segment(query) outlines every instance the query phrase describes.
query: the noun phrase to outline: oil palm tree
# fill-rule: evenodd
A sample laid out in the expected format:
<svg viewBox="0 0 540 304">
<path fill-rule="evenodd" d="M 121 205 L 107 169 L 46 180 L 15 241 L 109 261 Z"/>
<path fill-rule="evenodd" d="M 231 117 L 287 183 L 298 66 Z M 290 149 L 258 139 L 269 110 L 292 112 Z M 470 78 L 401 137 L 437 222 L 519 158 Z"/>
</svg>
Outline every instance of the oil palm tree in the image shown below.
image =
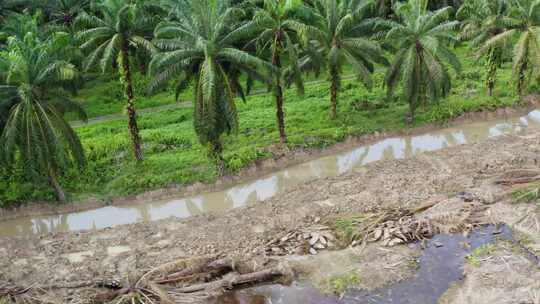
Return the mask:
<svg viewBox="0 0 540 304">
<path fill-rule="evenodd" d="M 3 21 L 11 14 L 19 12 L 26 5 L 25 0 L 2 0 L 4 1 L 0 1 L 0 21 Z"/>
<path fill-rule="evenodd" d="M 504 23 L 506 26 L 502 32 L 495 35 L 483 43 L 482 47 L 479 50 L 480 53 L 486 53 L 495 48 L 499 48 L 505 45 L 515 44 L 513 55 L 513 70 L 516 83 L 516 87 L 517 93 L 522 97 L 527 81 L 531 79 L 532 73 L 540 68 L 540 43 L 539 39 L 540 31 L 540 0 L 509 0 L 510 12 L 508 18 L 505 18 Z"/>
<path fill-rule="evenodd" d="M 502 64 L 504 55 L 507 45 L 503 44 L 497 44 L 487 47 L 483 45 L 492 38 L 502 33 L 506 28 L 508 21 L 509 6 L 506 0 L 468 0 L 461 6 L 456 15 L 458 19 L 462 21 L 461 39 L 471 41 L 471 47 L 476 50 L 478 57 L 486 57 L 487 61 L 486 67 L 487 71 L 486 76 L 486 85 L 488 89 L 488 95 L 492 96 L 496 81 L 497 71 Z"/>
<path fill-rule="evenodd" d="M 63 60 L 63 49 L 66 40 L 61 37 L 53 37 L 43 42 L 34 34 L 30 32 L 21 40 L 15 37 L 10 38 L 5 51 L 0 52 L 0 64 L 5 68 L 4 79 L 4 84 L 0 86 L 0 106 L 10 110 L 0 137 L 0 152 L 8 164 L 20 163 L 30 172 L 40 176 L 47 176 L 50 183 L 54 190 L 59 201 L 66 201 L 66 196 L 59 181 L 58 176 L 64 166 L 72 161 L 80 167 L 85 166 L 85 158 L 82 146 L 75 132 L 64 118 L 63 114 L 67 112 L 76 112 L 84 121 L 86 117 L 81 107 L 75 102 L 67 98 L 68 94 L 63 90 L 63 85 L 75 77 L 77 72 L 73 65 Z"/>
<path fill-rule="evenodd" d="M 223 163 L 221 158 L 222 146 L 221 135 L 234 132 L 238 129 L 238 120 L 234 97 L 242 89 L 238 84 L 238 71 L 260 75 L 267 74 L 272 69 L 270 64 L 236 47 L 235 43 L 245 40 L 248 33 L 237 23 L 244 11 L 234 7 L 228 0 L 177 0 L 174 21 L 161 24 L 156 30 L 156 46 L 164 51 L 156 55 L 150 64 L 150 72 L 156 76 L 150 87 L 151 91 L 172 80 L 176 81 L 177 94 L 193 82 L 194 92 L 194 128 L 201 144 L 208 146 L 210 154 L 218 160 L 219 171 L 223 172 Z"/>
<path fill-rule="evenodd" d="M 83 13 L 76 18 L 76 25 L 84 29 L 78 33 L 78 38 L 85 42 L 80 46 L 84 50 L 90 51 L 84 66 L 86 70 L 92 69 L 98 63 L 103 73 L 115 67 L 120 77 L 120 81 L 124 86 L 127 103 L 128 124 L 135 157 L 138 162 L 143 161 L 143 155 L 135 106 L 135 99 L 133 86 L 131 57 L 137 49 L 143 49 L 151 53 L 154 49 L 150 41 L 156 18 L 145 16 L 145 4 L 134 4 L 129 0 L 102 0 L 97 6 L 99 14 L 94 15 Z"/>
<path fill-rule="evenodd" d="M 331 106 L 331 117 L 335 118 L 337 114 L 338 95 L 343 67 L 349 65 L 359 80 L 368 88 L 372 88 L 372 74 L 374 70 L 374 63 L 388 64 L 380 47 L 376 41 L 371 39 L 378 21 L 370 16 L 375 3 L 369 0 L 365 1 L 353 0 L 316 0 L 313 6 L 315 14 L 313 22 L 315 30 L 311 28 L 307 29 L 307 35 L 311 37 L 312 47 L 319 56 L 313 56 L 309 59 L 302 60 L 302 64 L 314 66 L 318 64 L 326 68 L 331 82 L 330 92 Z"/>
<path fill-rule="evenodd" d="M 247 32 L 251 32 L 256 33 L 256 37 L 253 41 L 256 45 L 259 56 L 269 57 L 275 69 L 275 73 L 272 86 L 274 93 L 276 108 L 276 115 L 281 144 L 286 143 L 287 139 L 286 137 L 284 113 L 283 107 L 284 103 L 284 76 L 295 83 L 301 95 L 303 92 L 303 82 L 298 60 L 297 44 L 299 34 L 306 25 L 299 21 L 295 14 L 299 9 L 303 8 L 301 0 L 291 1 L 269 0 L 264 0 L 261 8 L 256 10 L 254 14 L 253 21 L 244 25 L 242 29 Z M 286 63 L 286 67 L 282 66 Z"/>
<path fill-rule="evenodd" d="M 457 37 L 452 32 L 458 25 L 458 21 L 449 21 L 449 15 L 453 8 L 447 7 L 432 11 L 427 10 L 428 0 L 408 0 L 408 2 L 395 5 L 395 10 L 400 22 L 389 22 L 391 27 L 386 36 L 387 41 L 393 42 L 396 52 L 390 67 L 387 71 L 385 80 L 389 96 L 393 94 L 401 82 L 403 98 L 409 103 L 411 121 L 414 120 L 415 110 L 420 103 L 425 104 L 429 101 L 437 101 L 448 95 L 451 88 L 451 79 L 448 69 L 448 65 L 458 72 L 461 68 L 460 62 L 448 43 L 457 41 Z"/>
<path fill-rule="evenodd" d="M 74 22 L 78 14 L 79 14 L 86 10 L 90 5 L 90 0 L 46 0 L 43 4 L 44 11 L 48 16 L 49 20 L 57 23 L 62 25 L 69 26 Z"/>
<path fill-rule="evenodd" d="M 18 39 L 22 40 L 27 33 L 31 32 L 40 37 L 38 38 L 44 38 L 44 32 L 41 30 L 39 21 L 42 15 L 39 12 L 31 15 L 27 12 L 23 13 L 14 13 L 8 16 L 0 25 L 0 44 L 6 42 L 8 37 L 13 36 L 17 37 Z"/>
</svg>

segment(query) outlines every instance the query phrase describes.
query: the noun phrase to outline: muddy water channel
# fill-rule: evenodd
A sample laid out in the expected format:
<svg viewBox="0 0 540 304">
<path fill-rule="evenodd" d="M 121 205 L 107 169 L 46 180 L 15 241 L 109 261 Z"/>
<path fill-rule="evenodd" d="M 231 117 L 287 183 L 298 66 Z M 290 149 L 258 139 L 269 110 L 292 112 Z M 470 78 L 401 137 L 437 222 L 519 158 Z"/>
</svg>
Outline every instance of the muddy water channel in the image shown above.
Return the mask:
<svg viewBox="0 0 540 304">
<path fill-rule="evenodd" d="M 343 175 L 374 161 L 407 158 L 426 151 L 433 151 L 453 146 L 481 141 L 506 134 L 516 134 L 524 132 L 529 128 L 540 128 L 540 111 L 536 110 L 525 116 L 466 124 L 450 128 L 438 130 L 420 135 L 388 138 L 368 145 L 363 145 L 351 150 L 324 157 L 285 169 L 255 180 L 238 185 L 223 191 L 204 194 L 192 197 L 117 206 L 110 206 L 87 211 L 48 216 L 25 217 L 0 223 L 0 236 L 24 236 L 102 228 L 142 221 L 152 221 L 172 217 L 184 218 L 208 212 L 219 212 L 243 206 L 251 202 L 263 201 L 294 186 L 312 180 Z"/>
<path fill-rule="evenodd" d="M 512 233 L 507 226 L 487 226 L 476 229 L 468 237 L 461 234 L 447 235 L 438 235 L 424 243 L 414 245 L 423 248 L 421 256 L 417 259 L 418 265 L 416 273 L 410 278 L 389 286 L 371 291 L 359 290 L 352 288 L 339 297 L 323 294 L 315 288 L 301 282 L 296 282 L 290 286 L 270 285 L 247 289 L 228 294 L 216 300 L 213 304 L 345 304 L 426 304 L 437 303 L 438 299 L 448 290 L 450 286 L 463 278 L 463 267 L 467 256 L 476 249 L 500 239 L 512 241 Z"/>
</svg>

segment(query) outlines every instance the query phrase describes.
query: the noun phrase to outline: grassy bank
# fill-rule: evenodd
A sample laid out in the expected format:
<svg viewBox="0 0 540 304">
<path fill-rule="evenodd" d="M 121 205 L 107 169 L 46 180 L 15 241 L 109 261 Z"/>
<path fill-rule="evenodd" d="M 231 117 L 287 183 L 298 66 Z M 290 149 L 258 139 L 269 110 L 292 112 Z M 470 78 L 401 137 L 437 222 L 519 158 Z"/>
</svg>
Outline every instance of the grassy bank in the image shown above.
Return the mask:
<svg viewBox="0 0 540 304">
<path fill-rule="evenodd" d="M 198 143 L 192 124 L 192 108 L 167 110 L 141 115 L 139 119 L 144 146 L 145 162 L 137 167 L 132 159 L 128 133 L 125 120 L 110 121 L 77 128 L 88 157 L 88 166 L 82 174 L 75 171 L 65 172 L 62 182 L 75 199 L 82 199 L 91 195 L 104 196 L 119 196 L 137 193 L 173 184 L 210 183 L 217 179 L 217 172 L 212 162 L 206 155 L 206 149 Z M 435 122 L 444 122 L 465 112 L 515 105 L 517 101 L 510 83 L 511 73 L 509 65 L 500 72 L 495 97 L 489 97 L 485 94 L 483 65 L 463 56 L 464 72 L 455 78 L 451 96 L 439 104 L 420 109 L 414 126 L 404 120 L 408 112 L 408 106 L 398 99 L 386 100 L 385 91 L 380 85 L 370 91 L 366 90 L 355 80 L 344 81 L 339 95 L 339 117 L 335 120 L 329 119 L 329 85 L 325 83 L 307 86 L 305 96 L 299 98 L 293 89 L 286 91 L 286 122 L 290 148 L 311 147 L 319 148 L 329 146 L 350 136 L 356 136 L 379 131 L 393 131 L 420 126 Z M 280 141 L 275 121 L 274 101 L 271 93 L 249 97 L 246 103 L 238 100 L 240 127 L 238 134 L 224 137 L 225 150 L 224 155 L 228 170 L 234 173 L 251 164 L 257 159 L 272 156 L 268 147 Z M 8 176 L 5 172 L 0 182 L 0 201 L 6 204 L 15 201 L 54 199 L 49 188 L 24 179 L 23 171 Z M 82 96 L 92 91 L 96 94 L 86 105 L 92 115 L 97 113 L 108 114 L 124 107 L 120 97 L 114 97 L 110 82 L 83 91 Z M 174 98 L 170 93 L 163 92 L 156 97 L 148 97 L 147 105 L 161 105 L 173 102 Z M 382 70 L 375 75 L 376 83 L 381 84 L 384 76 Z M 103 96 L 111 96 L 113 107 L 104 102 Z M 144 104 L 143 99 L 138 99 L 139 105 Z"/>
</svg>

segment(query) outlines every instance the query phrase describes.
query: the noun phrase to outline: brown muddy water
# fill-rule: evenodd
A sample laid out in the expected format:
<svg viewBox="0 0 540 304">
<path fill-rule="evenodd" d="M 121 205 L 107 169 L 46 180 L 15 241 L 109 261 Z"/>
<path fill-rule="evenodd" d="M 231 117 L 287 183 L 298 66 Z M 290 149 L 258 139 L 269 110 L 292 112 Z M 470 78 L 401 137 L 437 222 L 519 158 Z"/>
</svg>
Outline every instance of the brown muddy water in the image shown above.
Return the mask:
<svg viewBox="0 0 540 304">
<path fill-rule="evenodd" d="M 524 116 L 466 124 L 413 136 L 392 137 L 367 145 L 363 145 L 351 150 L 335 154 L 290 167 L 258 179 L 238 185 L 223 191 L 208 193 L 191 197 L 116 206 L 109 206 L 87 211 L 47 216 L 22 217 L 17 219 L 0 222 L 0 237 L 40 235 L 50 233 L 98 229 L 142 221 L 147 222 L 173 217 L 184 218 L 209 212 L 219 212 L 243 206 L 251 202 L 263 201 L 302 183 L 317 179 L 339 176 L 353 171 L 369 163 L 381 160 L 400 159 L 407 158 L 426 151 L 434 151 L 453 146 L 483 141 L 487 139 L 507 134 L 520 134 L 529 129 L 536 129 L 540 127 L 540 111 L 536 110 Z"/>
<path fill-rule="evenodd" d="M 228 293 L 211 304 L 376 304 L 432 304 L 437 303 L 439 298 L 448 290 L 451 285 L 463 279 L 463 268 L 467 256 L 477 248 L 500 239 L 511 241 L 513 240 L 511 229 L 504 225 L 499 227 L 492 225 L 478 228 L 467 236 L 460 234 L 444 234 L 438 235 L 423 244 L 418 243 L 413 246 L 423 246 L 422 255 L 417 259 L 418 266 L 417 270 L 413 276 L 400 282 L 376 290 L 368 291 L 351 288 L 339 297 L 323 294 L 315 288 L 301 282 L 296 282 L 290 286 L 274 285 L 261 286 Z"/>
</svg>

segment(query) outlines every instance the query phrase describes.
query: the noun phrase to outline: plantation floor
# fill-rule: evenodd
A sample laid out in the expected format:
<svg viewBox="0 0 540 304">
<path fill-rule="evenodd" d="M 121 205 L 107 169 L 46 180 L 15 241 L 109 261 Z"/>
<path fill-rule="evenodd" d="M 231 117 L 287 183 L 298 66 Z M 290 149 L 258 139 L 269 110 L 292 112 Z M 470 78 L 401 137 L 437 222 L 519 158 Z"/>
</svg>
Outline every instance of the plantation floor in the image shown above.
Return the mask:
<svg viewBox="0 0 540 304">
<path fill-rule="evenodd" d="M 466 280 L 448 290 L 444 303 L 537 303 L 540 268 L 527 254 L 540 254 L 540 205 L 533 203 L 514 204 L 507 187 L 493 182 L 500 176 L 512 170 L 525 169 L 539 170 L 540 131 L 521 136 L 506 136 L 482 143 L 467 145 L 421 154 L 410 159 L 375 162 L 351 174 L 304 184 L 264 202 L 218 214 L 199 216 L 183 220 L 169 219 L 147 224 L 141 223 L 94 231 L 49 235 L 37 238 L 0 238 L 0 286 L 3 281 L 25 286 L 36 284 L 74 285 L 78 282 L 115 278 L 129 286 L 128 280 L 152 268 L 181 257 L 216 254 L 233 257 L 265 257 L 268 253 L 268 241 L 281 237 L 289 232 L 318 224 L 333 225 L 337 218 L 346 218 L 375 210 L 418 207 L 427 202 L 448 200 L 458 195 L 482 204 L 488 209 L 494 221 L 509 224 L 520 243 L 512 246 L 499 243 L 489 250 L 473 256 L 465 270 Z M 419 254 L 404 244 L 385 249 L 381 243 L 372 243 L 353 260 L 362 271 L 357 286 L 370 290 L 401 280 L 415 273 L 413 260 Z M 65 303 L 76 302 L 96 289 L 87 287 L 61 290 Z M 317 278 L 325 283 L 331 278 Z M 486 293 L 498 296 L 485 298 Z M 514 280 L 507 279 L 509 272 Z"/>
</svg>

